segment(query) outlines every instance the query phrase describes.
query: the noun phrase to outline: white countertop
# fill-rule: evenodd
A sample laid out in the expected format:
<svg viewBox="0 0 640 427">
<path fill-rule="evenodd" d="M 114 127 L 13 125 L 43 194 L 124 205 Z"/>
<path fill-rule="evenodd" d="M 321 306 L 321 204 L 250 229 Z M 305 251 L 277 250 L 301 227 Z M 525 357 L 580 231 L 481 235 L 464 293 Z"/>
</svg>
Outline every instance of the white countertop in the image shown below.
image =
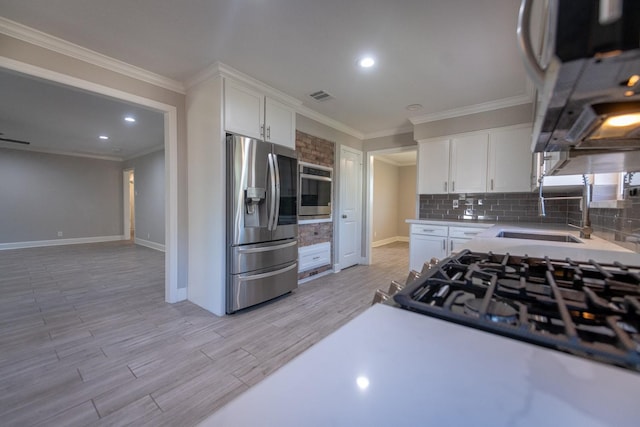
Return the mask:
<svg viewBox="0 0 640 427">
<path fill-rule="evenodd" d="M 324 426 L 520 426 L 637 426 L 640 415 L 637 393 L 640 388 L 640 374 L 392 307 L 377 304 L 226 405 L 203 422 L 200 426 Z"/>
<path fill-rule="evenodd" d="M 469 241 L 454 247 L 454 251 L 458 252 L 463 249 L 468 249 L 478 252 L 508 253 L 512 255 L 528 255 L 534 257 L 542 257 L 547 256 L 552 259 L 564 259 L 569 257 L 577 261 L 587 261 L 592 259 L 598 262 L 609 263 L 617 261 L 630 266 L 640 266 L 640 254 L 593 235 L 590 239 L 581 239 L 577 229 L 562 225 L 534 223 L 514 224 L 498 223 L 494 224 L 459 221 L 422 220 L 406 220 L 406 223 L 456 226 L 483 227 L 487 229 Z M 570 234 L 579 239 L 582 243 L 555 242 L 495 237 L 502 231 L 514 231 L 551 234 Z"/>
</svg>

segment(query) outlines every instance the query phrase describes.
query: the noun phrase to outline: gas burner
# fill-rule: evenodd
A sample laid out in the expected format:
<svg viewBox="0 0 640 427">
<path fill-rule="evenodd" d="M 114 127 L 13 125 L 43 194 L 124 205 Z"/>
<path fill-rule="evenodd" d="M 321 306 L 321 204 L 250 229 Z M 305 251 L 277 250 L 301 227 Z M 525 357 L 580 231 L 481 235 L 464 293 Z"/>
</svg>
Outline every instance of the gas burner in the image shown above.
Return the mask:
<svg viewBox="0 0 640 427">
<path fill-rule="evenodd" d="M 429 270 L 393 297 L 404 308 L 420 313 L 532 343 L 640 371 L 640 267 L 630 267 L 619 264 L 600 264 L 594 261 L 578 262 L 568 259 L 562 260 L 463 251 L 440 262 L 436 268 Z"/>
<path fill-rule="evenodd" d="M 488 303 L 484 317 L 493 322 L 510 324 L 515 325 L 517 322 L 518 311 L 506 302 L 490 300 Z M 479 318 L 481 315 L 483 300 L 477 298 L 473 298 L 466 301 L 464 305 L 464 312 L 468 315 Z"/>
</svg>

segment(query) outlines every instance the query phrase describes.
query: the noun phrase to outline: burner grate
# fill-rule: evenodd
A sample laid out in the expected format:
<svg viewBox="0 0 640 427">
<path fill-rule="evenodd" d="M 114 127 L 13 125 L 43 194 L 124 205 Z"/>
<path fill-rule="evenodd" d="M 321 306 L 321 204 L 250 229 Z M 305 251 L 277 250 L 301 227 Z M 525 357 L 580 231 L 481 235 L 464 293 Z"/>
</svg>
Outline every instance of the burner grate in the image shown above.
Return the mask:
<svg viewBox="0 0 640 427">
<path fill-rule="evenodd" d="M 571 259 L 557 260 L 500 254 L 464 251 L 443 261 L 400 291 L 394 298 L 402 307 L 421 313 L 514 338 L 640 371 L 640 268 L 626 266 L 620 263 L 602 264 L 594 261 L 580 262 Z"/>
</svg>

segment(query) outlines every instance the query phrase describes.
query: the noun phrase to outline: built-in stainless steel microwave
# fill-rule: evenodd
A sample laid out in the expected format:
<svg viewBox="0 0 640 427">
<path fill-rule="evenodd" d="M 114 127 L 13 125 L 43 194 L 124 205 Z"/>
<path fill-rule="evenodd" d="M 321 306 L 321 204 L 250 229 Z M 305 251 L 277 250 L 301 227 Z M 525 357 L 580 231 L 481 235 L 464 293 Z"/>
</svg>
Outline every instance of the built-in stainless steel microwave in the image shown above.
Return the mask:
<svg viewBox="0 0 640 427">
<path fill-rule="evenodd" d="M 299 180 L 298 215 L 302 217 L 314 217 L 327 218 L 331 217 L 332 195 L 332 177 L 333 169 L 328 167 L 303 162 L 299 162 Z"/>
</svg>

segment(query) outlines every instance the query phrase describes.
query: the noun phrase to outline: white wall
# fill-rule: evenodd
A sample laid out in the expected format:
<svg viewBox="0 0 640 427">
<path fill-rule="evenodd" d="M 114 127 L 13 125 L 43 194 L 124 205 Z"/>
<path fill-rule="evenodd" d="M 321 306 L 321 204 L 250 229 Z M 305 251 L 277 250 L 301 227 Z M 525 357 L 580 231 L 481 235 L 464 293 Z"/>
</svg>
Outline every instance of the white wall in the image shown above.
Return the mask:
<svg viewBox="0 0 640 427">
<path fill-rule="evenodd" d="M 404 221 L 407 219 L 416 219 L 417 194 L 416 185 L 417 180 L 416 173 L 417 170 L 415 165 L 407 166 L 399 167 L 398 212 L 398 218 L 397 235 L 403 237 L 409 237 L 410 231 L 410 226 Z"/>
<path fill-rule="evenodd" d="M 397 166 L 374 158 L 373 175 L 372 233 L 371 240 L 373 245 L 386 240 L 409 236 L 409 225 L 405 223 L 405 219 L 415 218 L 416 198 L 416 166 Z"/>
<path fill-rule="evenodd" d="M 373 167 L 374 172 L 372 218 L 373 228 L 372 243 L 396 237 L 398 234 L 398 220 L 399 196 L 398 192 L 399 186 L 399 168 L 391 164 L 375 159 Z"/>
<path fill-rule="evenodd" d="M 123 235 L 122 167 L 122 162 L 26 151 L 14 149 L 0 148 L 0 243 L 9 243 L 67 239 L 87 238 Z M 58 232 L 62 232 L 62 236 L 58 236 Z"/>
<path fill-rule="evenodd" d="M 134 168 L 135 180 L 135 237 L 141 239 L 162 245 L 165 245 L 165 184 L 164 180 L 165 168 L 165 150 L 159 150 L 149 154 L 131 159 L 125 162 L 123 169 Z"/>
</svg>

